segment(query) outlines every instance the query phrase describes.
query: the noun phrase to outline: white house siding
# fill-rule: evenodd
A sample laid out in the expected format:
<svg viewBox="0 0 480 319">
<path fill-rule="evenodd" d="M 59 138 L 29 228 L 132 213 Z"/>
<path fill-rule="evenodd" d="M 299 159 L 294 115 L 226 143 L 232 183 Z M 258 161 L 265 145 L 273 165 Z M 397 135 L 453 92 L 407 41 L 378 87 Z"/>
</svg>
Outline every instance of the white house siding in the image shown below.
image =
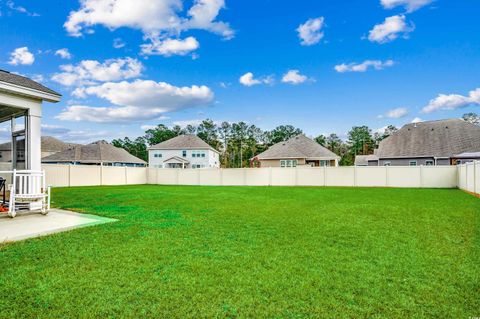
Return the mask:
<svg viewBox="0 0 480 319">
<path fill-rule="evenodd" d="M 40 100 L 30 98 L 11 94 L 4 92 L 0 92 L 0 106 L 4 105 L 21 109 L 28 110 L 27 121 L 27 130 L 26 134 L 28 143 L 27 147 L 28 153 L 28 167 L 33 170 L 41 170 L 41 116 L 42 118 L 41 105 L 42 101 Z"/>
<path fill-rule="evenodd" d="M 185 159 L 190 163 L 186 168 L 198 168 L 198 164 L 202 168 L 219 168 L 220 166 L 219 154 L 211 150 L 196 150 L 186 149 L 187 156 L 183 158 L 183 150 L 149 150 L 149 166 L 152 168 L 169 168 L 164 166 L 163 162 L 173 157 L 177 157 Z M 195 152 L 205 152 L 205 157 L 194 157 L 191 155 Z M 161 154 L 161 157 L 155 157 L 155 154 Z"/>
</svg>

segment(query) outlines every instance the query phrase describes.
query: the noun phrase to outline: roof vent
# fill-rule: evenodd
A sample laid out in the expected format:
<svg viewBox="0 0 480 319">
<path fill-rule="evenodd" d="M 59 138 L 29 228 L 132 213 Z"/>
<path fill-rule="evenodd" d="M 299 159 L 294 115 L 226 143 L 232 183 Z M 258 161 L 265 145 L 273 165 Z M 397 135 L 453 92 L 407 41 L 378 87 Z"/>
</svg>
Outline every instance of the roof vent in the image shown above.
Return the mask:
<svg viewBox="0 0 480 319">
<path fill-rule="evenodd" d="M 431 128 L 431 131 L 434 131 L 434 128 Z"/>
</svg>

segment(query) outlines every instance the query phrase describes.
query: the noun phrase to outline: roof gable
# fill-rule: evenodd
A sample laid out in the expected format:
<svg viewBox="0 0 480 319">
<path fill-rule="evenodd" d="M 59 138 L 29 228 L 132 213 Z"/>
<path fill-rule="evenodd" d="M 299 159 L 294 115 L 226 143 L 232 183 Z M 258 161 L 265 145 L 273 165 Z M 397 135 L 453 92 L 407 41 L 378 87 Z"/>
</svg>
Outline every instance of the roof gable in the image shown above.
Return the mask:
<svg viewBox="0 0 480 319">
<path fill-rule="evenodd" d="M 218 153 L 218 151 L 216 150 L 207 143 L 201 139 L 197 136 L 188 134 L 189 135 L 181 135 L 152 146 L 148 149 L 153 150 L 173 150 L 194 149 L 208 149 Z"/>
<path fill-rule="evenodd" d="M 256 156 L 259 159 L 270 159 L 293 158 L 326 158 L 339 159 L 339 156 L 304 135 L 298 135 L 286 141 L 277 143 L 273 145 L 264 152 Z"/>
</svg>

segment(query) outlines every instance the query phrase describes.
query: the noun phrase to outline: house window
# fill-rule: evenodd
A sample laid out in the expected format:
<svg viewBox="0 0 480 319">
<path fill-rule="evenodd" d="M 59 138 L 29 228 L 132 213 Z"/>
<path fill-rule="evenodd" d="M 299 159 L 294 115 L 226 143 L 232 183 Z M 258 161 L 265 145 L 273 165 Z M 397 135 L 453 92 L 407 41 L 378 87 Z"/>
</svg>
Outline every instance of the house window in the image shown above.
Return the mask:
<svg viewBox="0 0 480 319">
<path fill-rule="evenodd" d="M 409 166 L 417 166 L 417 161 L 409 161 Z"/>
<path fill-rule="evenodd" d="M 161 158 L 162 156 L 162 154 L 160 153 L 155 153 L 154 156 L 156 158 Z"/>
<path fill-rule="evenodd" d="M 298 162 L 296 161 L 298 160 L 281 160 L 280 162 L 280 166 L 283 167 L 296 167 Z"/>
<path fill-rule="evenodd" d="M 182 156 L 185 157 L 187 157 L 187 151 L 185 150 L 182 151 Z"/>
<path fill-rule="evenodd" d="M 427 160 L 425 163 L 426 166 L 434 166 L 434 161 L 432 160 Z"/>
<path fill-rule="evenodd" d="M 389 160 L 388 162 L 384 162 L 384 166 L 391 166 L 391 162 Z"/>
</svg>

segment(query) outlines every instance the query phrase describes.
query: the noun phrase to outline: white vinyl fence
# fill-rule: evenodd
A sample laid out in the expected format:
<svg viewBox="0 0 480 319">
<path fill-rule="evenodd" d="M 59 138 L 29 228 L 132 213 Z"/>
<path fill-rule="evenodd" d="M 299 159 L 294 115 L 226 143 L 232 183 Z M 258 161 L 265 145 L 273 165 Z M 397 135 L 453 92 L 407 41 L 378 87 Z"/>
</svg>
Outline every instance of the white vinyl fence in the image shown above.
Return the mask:
<svg viewBox="0 0 480 319">
<path fill-rule="evenodd" d="M 47 185 L 60 187 L 77 186 L 90 186 L 113 185 L 147 184 L 147 168 L 137 167 L 117 167 L 86 165 L 61 165 L 45 164 L 41 166 L 45 171 Z"/>
<path fill-rule="evenodd" d="M 388 166 L 378 167 L 353 167 L 293 168 L 256 168 L 234 169 L 162 169 L 148 168 L 148 184 L 177 185 L 194 185 L 255 186 L 338 186 L 361 187 L 402 187 L 425 188 L 457 188 L 457 168 L 453 166 L 433 166 L 399 167 Z"/>
<path fill-rule="evenodd" d="M 458 166 L 458 188 L 469 192 L 475 194 L 480 195 L 480 160 L 475 162 L 463 164 Z"/>
<path fill-rule="evenodd" d="M 339 167 L 307 168 L 303 167 L 293 168 L 255 168 L 233 169 L 166 169 L 127 167 L 117 167 L 82 165 L 58 165 L 46 164 L 42 166 L 46 173 L 48 185 L 60 187 L 79 186 L 120 185 L 144 184 L 181 185 L 268 186 L 336 186 L 359 187 L 401 187 L 424 188 L 454 188 L 459 187 L 474 193 L 480 191 L 480 161 L 476 167 L 472 164 L 468 164 L 457 167 L 453 166 L 428 166 L 406 167 L 385 166 L 381 167 Z"/>
</svg>

